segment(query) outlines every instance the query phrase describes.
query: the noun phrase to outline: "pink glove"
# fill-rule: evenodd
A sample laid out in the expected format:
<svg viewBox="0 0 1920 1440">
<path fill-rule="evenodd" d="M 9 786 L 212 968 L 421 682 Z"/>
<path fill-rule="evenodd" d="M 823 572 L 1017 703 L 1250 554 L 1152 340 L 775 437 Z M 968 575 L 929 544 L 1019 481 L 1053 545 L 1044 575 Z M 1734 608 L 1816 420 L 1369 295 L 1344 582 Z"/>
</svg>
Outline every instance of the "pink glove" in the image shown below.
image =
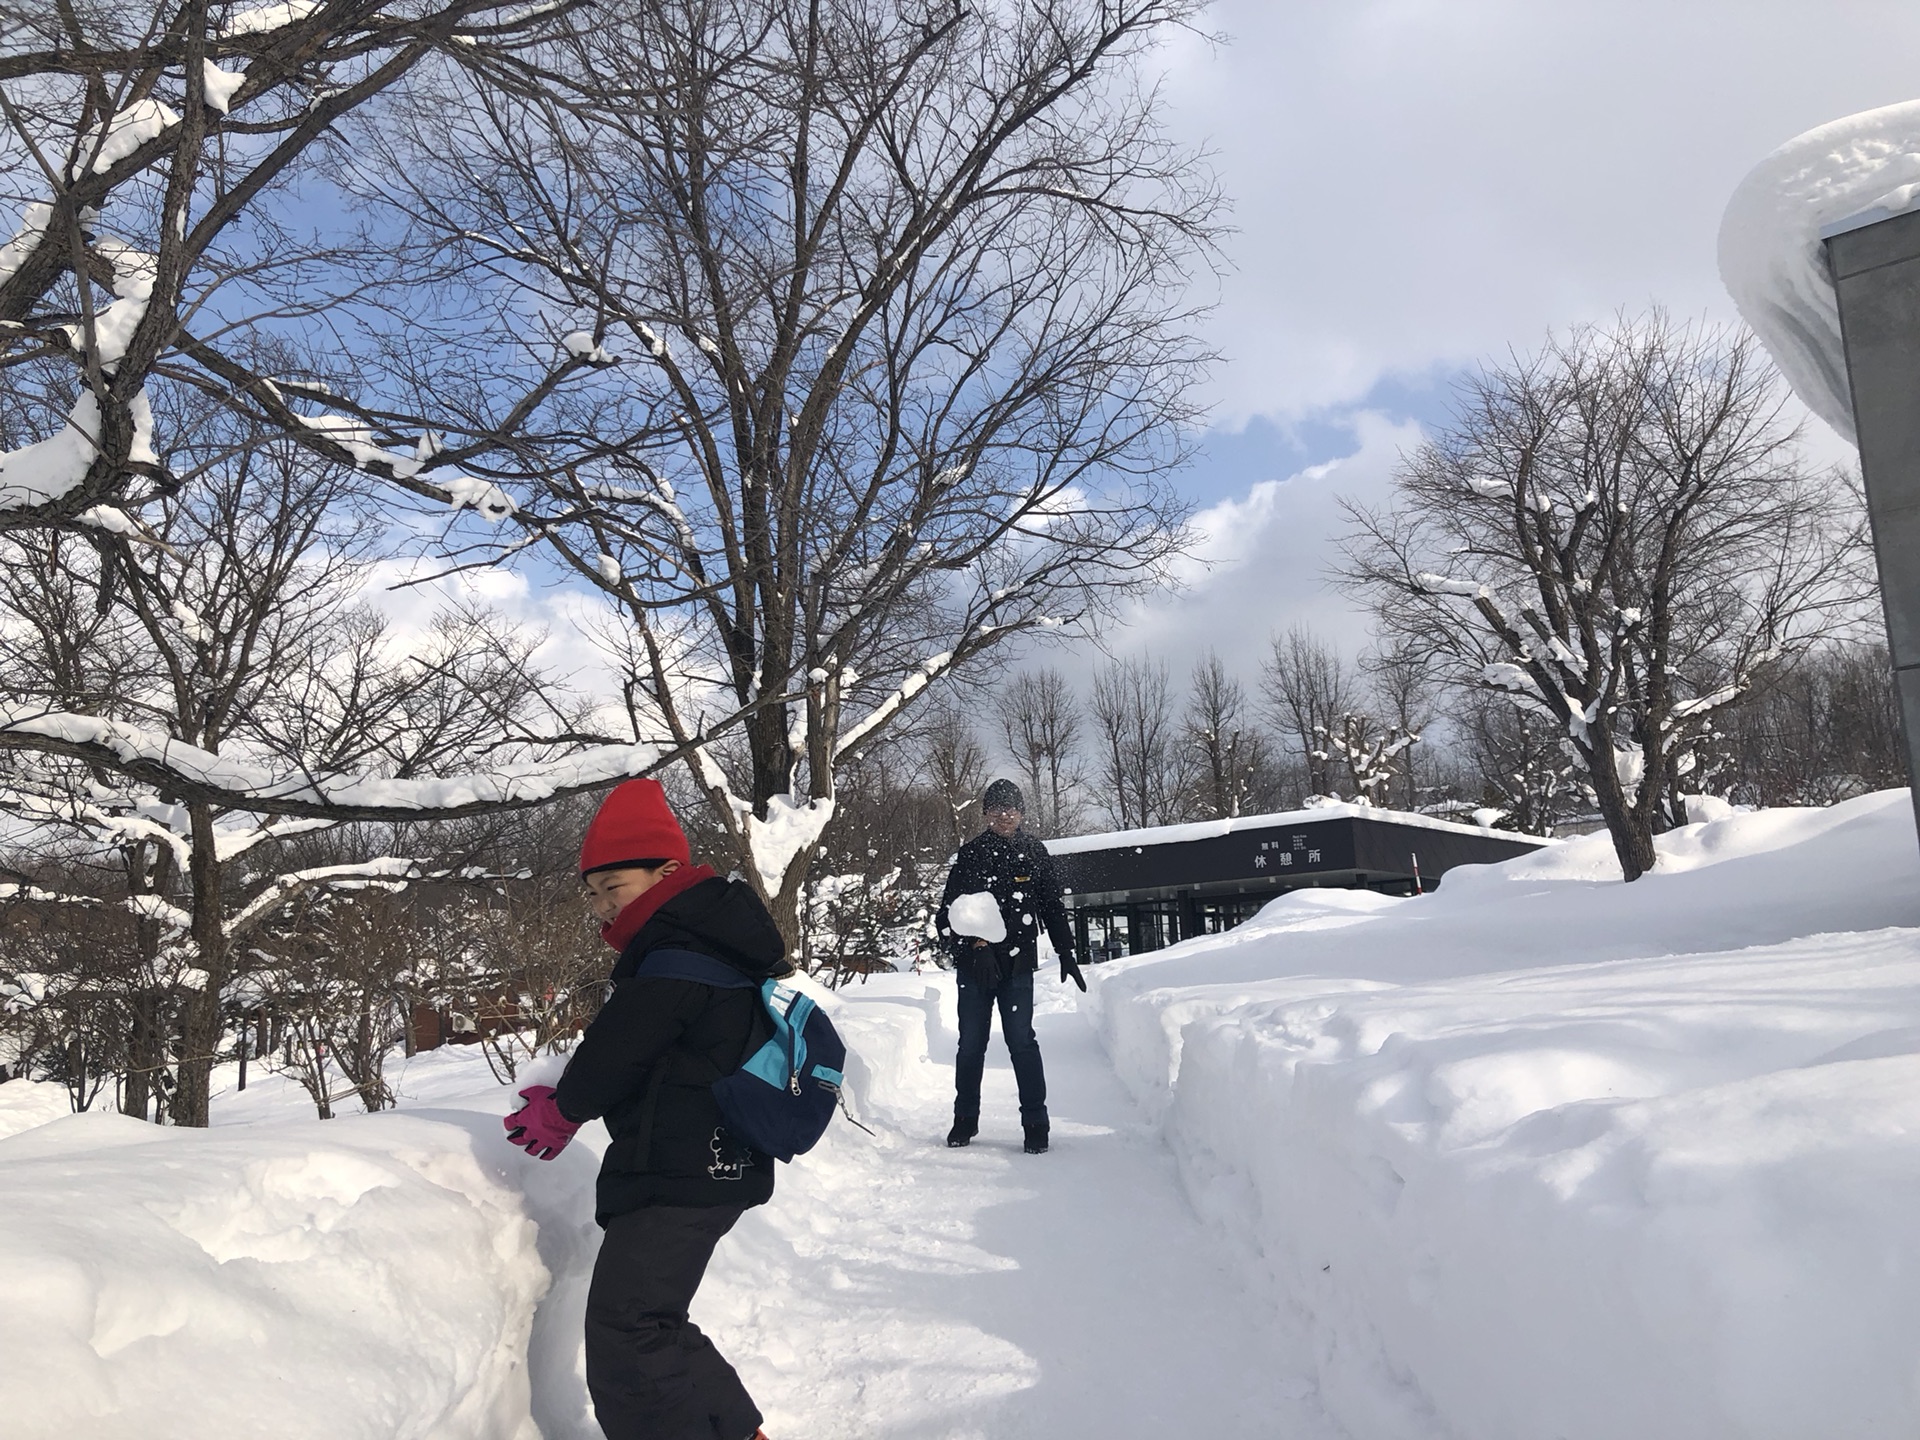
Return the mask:
<svg viewBox="0 0 1920 1440">
<path fill-rule="evenodd" d="M 521 1109 L 506 1117 L 503 1122 L 511 1143 L 526 1149 L 528 1153 L 541 1160 L 552 1160 L 563 1150 L 580 1127 L 580 1123 L 569 1120 L 554 1102 L 554 1087 L 540 1085 L 526 1088 L 518 1092 L 527 1102 Z"/>
</svg>

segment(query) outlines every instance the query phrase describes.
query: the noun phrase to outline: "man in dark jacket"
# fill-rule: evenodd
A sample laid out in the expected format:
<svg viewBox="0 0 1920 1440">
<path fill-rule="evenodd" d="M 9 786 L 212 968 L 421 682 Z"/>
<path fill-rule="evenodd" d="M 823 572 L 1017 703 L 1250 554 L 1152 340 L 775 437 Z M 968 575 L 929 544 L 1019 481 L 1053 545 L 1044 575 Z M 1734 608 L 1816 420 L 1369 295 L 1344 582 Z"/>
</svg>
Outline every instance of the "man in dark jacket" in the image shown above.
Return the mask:
<svg viewBox="0 0 1920 1440">
<path fill-rule="evenodd" d="M 1086 985 L 1075 959 L 1073 938 L 1056 873 L 1044 844 L 1023 831 L 1023 798 L 1017 786 L 1001 778 L 987 787 L 982 803 L 987 830 L 961 848 L 950 871 L 936 922 L 938 936 L 955 961 L 959 990 L 959 1036 L 954 1124 L 947 1138 L 948 1146 L 966 1146 L 977 1133 L 984 1059 L 996 1005 L 1017 1083 L 1025 1153 L 1042 1154 L 1048 1149 L 1049 1125 L 1043 1063 L 1031 1020 L 1040 928 L 1043 924 L 1060 960 L 1062 981 L 1071 978 L 1084 992 Z"/>
<path fill-rule="evenodd" d="M 576 1048 L 557 1087 L 522 1090 L 529 1103 L 505 1121 L 511 1140 L 550 1160 L 588 1119 L 604 1118 L 611 1139 L 597 1180 L 596 1217 L 605 1232 L 590 1288 L 586 1320 L 586 1371 L 597 1420 L 610 1440 L 761 1440 L 761 1414 L 733 1369 L 689 1318 L 688 1309 L 716 1245 L 746 1209 L 770 1200 L 774 1185 L 773 1159 L 738 1142 L 724 1125 L 710 1088 L 773 1033 L 756 986 L 765 978 L 791 973 L 778 929 L 751 887 L 690 863 L 688 844 L 656 781 L 634 779 L 611 792 L 589 825 L 582 847 L 581 872 L 608 943 L 618 950 L 609 997 Z M 754 984 L 733 989 L 675 975 L 670 951 L 720 959 Z"/>
</svg>

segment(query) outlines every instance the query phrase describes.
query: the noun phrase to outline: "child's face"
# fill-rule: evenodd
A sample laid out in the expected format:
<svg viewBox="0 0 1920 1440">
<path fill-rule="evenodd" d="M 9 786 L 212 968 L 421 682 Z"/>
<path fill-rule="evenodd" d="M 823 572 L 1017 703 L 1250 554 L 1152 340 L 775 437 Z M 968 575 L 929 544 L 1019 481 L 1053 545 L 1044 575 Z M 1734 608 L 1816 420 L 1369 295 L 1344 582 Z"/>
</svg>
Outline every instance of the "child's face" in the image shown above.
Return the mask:
<svg viewBox="0 0 1920 1440">
<path fill-rule="evenodd" d="M 671 861 L 656 869 L 629 867 L 598 871 L 583 878 L 592 912 L 604 924 L 610 924 L 625 907 L 679 868 L 679 861 Z"/>
</svg>

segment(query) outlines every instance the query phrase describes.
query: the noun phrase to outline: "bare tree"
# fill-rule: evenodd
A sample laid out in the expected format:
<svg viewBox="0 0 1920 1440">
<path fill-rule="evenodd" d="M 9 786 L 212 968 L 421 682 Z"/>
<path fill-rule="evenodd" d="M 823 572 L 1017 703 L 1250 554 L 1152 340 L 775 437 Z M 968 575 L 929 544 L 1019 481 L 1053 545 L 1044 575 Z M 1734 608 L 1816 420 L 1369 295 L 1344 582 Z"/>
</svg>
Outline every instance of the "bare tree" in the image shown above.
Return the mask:
<svg viewBox="0 0 1920 1440">
<path fill-rule="evenodd" d="M 1099 747 L 1097 796 L 1115 823 L 1124 829 L 1165 824 L 1177 820 L 1186 782 L 1187 757 L 1183 752 L 1167 666 L 1163 661 L 1125 659 L 1109 662 L 1096 673 L 1090 706 Z"/>
<path fill-rule="evenodd" d="M 1351 506 L 1346 581 L 1373 602 L 1383 632 L 1443 657 L 1452 681 L 1505 688 L 1552 719 L 1570 737 L 1629 881 L 1654 865 L 1653 834 L 1678 818 L 1678 780 L 1719 712 L 1834 625 L 1859 598 L 1857 510 L 1837 479 L 1809 474 L 1782 414 L 1782 391 L 1748 335 L 1675 322 L 1659 312 L 1606 329 L 1582 328 L 1550 341 L 1539 354 L 1484 371 L 1463 384 L 1456 421 L 1402 465 L 1393 502 L 1380 512 Z"/>
<path fill-rule="evenodd" d="M 1345 716 L 1360 709 L 1361 681 L 1337 652 L 1305 626 L 1295 626 L 1283 635 L 1275 635 L 1262 669 L 1261 685 L 1269 719 L 1281 734 L 1289 738 L 1306 768 L 1309 791 L 1322 796 L 1335 792 L 1337 773 L 1321 736 L 1343 730 Z"/>
<path fill-rule="evenodd" d="M 1078 823 L 1079 807 L 1076 791 L 1080 782 L 1077 761 L 1081 719 L 1071 687 L 1060 671 L 1051 668 L 1023 672 L 995 693 L 995 706 L 1004 742 L 1025 781 L 1030 825 L 1043 837 L 1068 833 Z"/>
<path fill-rule="evenodd" d="M 469 984 L 483 990 L 487 999 L 508 1018 L 482 1040 L 498 1070 L 511 1080 L 522 1060 L 570 1050 L 574 1038 L 597 1011 L 606 987 L 609 954 L 579 895 L 579 883 L 571 874 L 520 878 L 497 888 L 499 893 L 473 897 L 464 907 L 464 922 L 456 927 L 470 937 L 465 959 L 472 976 Z"/>
<path fill-rule="evenodd" d="M 552 343 L 519 365 L 460 373 L 465 386 L 428 424 L 392 404 L 394 296 L 377 292 L 375 271 L 396 248 L 383 211 L 356 216 L 338 184 L 357 173 L 364 152 L 349 128 L 380 110 L 403 81 L 458 72 L 479 92 L 576 93 L 540 59 L 583 1 L 417 0 L 385 7 L 358 0 L 287 4 L 227 0 L 65 1 L 11 8 L 0 25 L 0 371 L 0 532 L 66 531 L 101 550 L 100 590 L 115 589 L 124 557 L 165 549 L 147 510 L 235 463 L 235 447 L 296 447 L 383 498 L 447 513 L 447 545 L 457 551 L 468 522 L 489 534 L 513 503 L 486 474 L 491 455 L 571 455 L 581 442 L 559 398 L 601 361 Z M 9 684 L 0 687 L 0 748 L 66 758 L 187 802 L 281 817 L 401 820 L 535 805 L 674 763 L 677 752 L 659 744 L 599 744 L 558 726 L 533 753 L 471 754 L 468 775 L 397 775 L 394 756 L 308 754 L 295 766 L 234 739 L 217 756 L 134 713 L 103 729 L 96 709 L 67 710 Z M 447 319 L 445 274 L 412 315 Z M 69 649 L 87 632 L 79 610 Z M 201 439 L 214 419 L 220 443 Z"/>
<path fill-rule="evenodd" d="M 1255 778 L 1265 759 L 1259 732 L 1250 722 L 1244 687 L 1228 674 L 1217 654 L 1210 649 L 1195 666 L 1183 724 L 1185 740 L 1197 769 L 1196 808 L 1204 818 L 1224 818 L 1240 815 L 1254 792 Z"/>
<path fill-rule="evenodd" d="M 1158 582 L 1183 537 L 1184 504 L 1163 479 L 1183 454 L 1200 364 L 1186 277 L 1207 259 L 1216 201 L 1207 176 L 1163 135 L 1140 57 L 1199 8 L 1190 0 L 1040 0 L 1005 11 L 875 0 L 744 0 L 725 6 L 678 1 L 600 6 L 593 26 L 546 53 L 558 77 L 584 98 L 423 84 L 408 115 L 384 131 L 385 162 L 360 169 L 418 225 L 405 265 L 462 269 L 488 314 L 554 317 L 545 343 L 600 366 L 599 383 L 574 392 L 580 444 L 525 452 L 513 515 L 620 613 L 632 639 L 632 726 L 641 740 L 682 748 L 737 859 L 793 939 L 801 882 L 836 800 L 836 772 L 882 736 L 934 681 L 1023 632 L 1079 624 L 1121 596 Z M 423 413 L 457 408 L 447 389 L 464 368 L 436 359 L 408 375 Z M 746 742 L 736 757 L 707 742 L 718 728 L 738 722 Z"/>
<path fill-rule="evenodd" d="M 509 645 L 479 617 L 448 617 L 402 655 L 383 640 L 381 622 L 358 601 L 370 518 L 355 511 L 340 470 L 288 445 L 233 447 L 230 460 L 152 506 L 151 544 L 109 533 L 84 546 L 55 530 L 17 531 L 4 541 L 5 580 L 0 582 L 0 658 L 14 706 L 58 717 L 57 735 L 82 722 L 101 749 L 150 733 L 245 776 L 267 759 L 296 774 L 377 766 L 398 777 L 417 776 L 506 739 L 543 687 L 527 660 L 528 639 Z M 137 1037 L 130 1075 L 158 1077 L 171 1061 L 170 1117 L 182 1124 L 207 1124 L 210 1075 L 221 1048 L 227 999 L 255 954 L 255 940 L 288 902 L 315 888 L 400 882 L 431 867 L 398 855 L 300 864 L 287 842 L 332 822 L 278 817 L 271 794 L 235 807 L 142 782 L 135 771 L 27 751 L 0 778 L 0 806 L 92 853 L 113 857 L 124 872 L 118 904 L 137 919 L 135 946 L 142 973 L 131 997 Z M 146 1109 L 146 1081 L 135 1080 L 124 1103 Z M 77 618 L 90 591 L 95 625 Z"/>
<path fill-rule="evenodd" d="M 987 755 L 963 708 L 949 695 L 942 695 L 934 704 L 921 727 L 925 769 L 948 815 L 952 843 L 955 848 L 980 830 L 979 800 L 987 781 Z"/>
<path fill-rule="evenodd" d="M 1556 825 L 1583 809 L 1584 792 L 1575 755 L 1562 727 L 1549 717 L 1503 693 L 1480 689 L 1463 692 L 1453 718 L 1469 760 L 1481 783 L 1479 806 L 1503 812 L 1496 821 L 1527 834 L 1551 835 Z"/>
<path fill-rule="evenodd" d="M 284 433 L 343 464 L 375 459 L 388 478 L 444 502 L 458 496 L 422 473 L 458 463 L 457 456 L 384 457 L 358 430 L 302 417 L 293 403 L 326 400 L 325 388 L 273 377 L 286 330 L 304 317 L 344 308 L 356 282 L 318 278 L 352 252 L 345 233 L 310 243 L 272 210 L 286 185 L 317 180 L 317 162 L 337 141 L 335 127 L 423 64 L 464 69 L 494 85 L 528 82 L 523 47 L 560 26 L 582 0 L 527 6 L 488 0 L 429 0 L 395 7 L 348 0 L 293 5 L 222 0 L 65 0 L 8 7 L 0 27 L 0 203 L 14 227 L 0 249 L 0 367 L 8 371 L 15 433 L 0 433 L 0 531 L 57 527 L 139 533 L 139 508 L 184 482 L 162 405 L 168 390 L 187 386 L 218 403 L 272 417 Z M 339 206 L 310 205 L 315 221 L 337 214 Z"/>
<path fill-rule="evenodd" d="M 1721 713 L 1713 746 L 1724 766 L 1719 786 L 1743 802 L 1762 804 L 1829 804 L 1874 790 L 1907 783 L 1897 691 L 1884 640 L 1827 644 L 1813 649 L 1768 685 Z"/>
<path fill-rule="evenodd" d="M 1375 709 L 1392 733 L 1409 738 L 1394 760 L 1399 785 L 1386 787 L 1378 798 L 1388 804 L 1394 803 L 1393 789 L 1398 789 L 1398 803 L 1409 812 L 1420 810 L 1419 758 L 1423 735 L 1438 716 L 1438 700 L 1441 684 L 1433 654 L 1403 643 L 1364 652 L 1359 663 L 1370 684 Z"/>
<path fill-rule="evenodd" d="M 42 874 L 55 888 L 31 883 L 19 869 L 0 888 L 0 1072 L 11 1078 L 34 1077 L 66 1085 L 74 1110 L 89 1109 L 109 1088 L 121 1084 L 136 1065 L 132 1044 L 141 1038 L 134 1001 L 142 995 L 143 968 L 133 953 L 135 918 L 106 895 L 92 895 L 84 867 L 64 863 L 55 874 Z"/>
<path fill-rule="evenodd" d="M 1334 726 L 1318 726 L 1312 759 L 1327 767 L 1331 776 L 1336 766 L 1345 775 L 1357 804 L 1369 805 L 1381 803 L 1394 776 L 1404 772 L 1405 756 L 1421 737 L 1391 724 L 1383 729 L 1372 716 L 1363 712 L 1346 712 Z"/>
<path fill-rule="evenodd" d="M 391 1107 L 395 1098 L 384 1074 L 387 1055 L 402 1039 L 406 1022 L 404 979 L 415 959 L 415 938 L 404 914 L 391 902 L 407 881 L 373 879 L 351 893 L 330 889 L 307 889 L 259 928 L 252 940 L 257 961 L 242 992 L 249 1008 L 270 1005 L 278 1023 L 284 1049 L 278 1058 L 262 1055 L 268 1065 L 290 1075 L 306 1090 L 320 1119 L 334 1118 L 334 1102 L 355 1094 L 368 1113 Z"/>
</svg>

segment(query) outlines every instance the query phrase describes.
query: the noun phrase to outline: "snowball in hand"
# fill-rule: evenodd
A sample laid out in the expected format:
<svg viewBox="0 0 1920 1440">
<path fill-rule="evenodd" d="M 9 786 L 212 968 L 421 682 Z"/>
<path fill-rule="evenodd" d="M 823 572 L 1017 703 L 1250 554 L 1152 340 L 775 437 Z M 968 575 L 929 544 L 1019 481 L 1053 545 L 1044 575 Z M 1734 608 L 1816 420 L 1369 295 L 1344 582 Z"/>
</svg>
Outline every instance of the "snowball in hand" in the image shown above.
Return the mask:
<svg viewBox="0 0 1920 1440">
<path fill-rule="evenodd" d="M 1006 937 L 1006 925 L 997 901 L 990 892 L 982 891 L 962 895 L 955 898 L 948 907 L 948 920 L 953 931 L 957 934 L 979 938 L 995 944 L 1003 942 Z"/>
</svg>

